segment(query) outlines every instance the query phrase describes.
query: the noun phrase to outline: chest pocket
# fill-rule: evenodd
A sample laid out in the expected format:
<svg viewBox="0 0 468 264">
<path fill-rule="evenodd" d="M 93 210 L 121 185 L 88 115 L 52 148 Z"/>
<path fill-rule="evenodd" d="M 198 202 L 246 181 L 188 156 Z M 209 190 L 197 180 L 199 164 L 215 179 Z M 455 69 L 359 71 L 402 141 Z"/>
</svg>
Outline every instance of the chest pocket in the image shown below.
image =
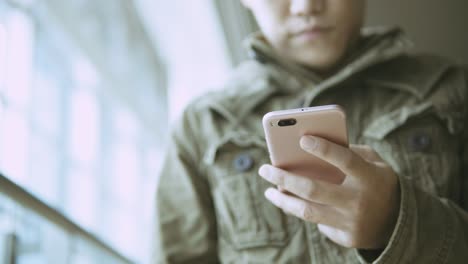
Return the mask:
<svg viewBox="0 0 468 264">
<path fill-rule="evenodd" d="M 264 191 L 272 185 L 258 176 L 258 168 L 265 163 L 269 163 L 268 154 L 263 140 L 243 141 L 240 146 L 240 139 L 227 140 L 216 148 L 210 159 L 204 162 L 211 162 L 208 173 L 211 181 L 217 220 L 219 237 L 239 250 L 260 247 L 281 247 L 286 245 L 293 234 L 298 230 L 300 223 L 298 219 L 286 215 L 279 209 L 270 203 L 264 196 Z"/>
<path fill-rule="evenodd" d="M 364 133 L 365 143 L 371 145 L 388 162 L 397 173 L 409 179 L 422 189 L 432 194 L 444 197 L 456 198 L 459 192 L 460 176 L 460 170 L 459 143 L 457 135 L 451 133 L 446 122 L 442 120 L 429 104 L 401 109 L 380 118 L 372 123 Z"/>
</svg>

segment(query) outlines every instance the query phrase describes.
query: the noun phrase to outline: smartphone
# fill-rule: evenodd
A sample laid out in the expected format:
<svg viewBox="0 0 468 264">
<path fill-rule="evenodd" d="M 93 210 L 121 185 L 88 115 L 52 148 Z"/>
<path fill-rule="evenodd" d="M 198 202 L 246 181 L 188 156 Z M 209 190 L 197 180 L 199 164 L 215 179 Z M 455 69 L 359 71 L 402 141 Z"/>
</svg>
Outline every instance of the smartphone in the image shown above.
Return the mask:
<svg viewBox="0 0 468 264">
<path fill-rule="evenodd" d="M 345 147 L 348 147 L 348 141 L 346 121 L 346 116 L 344 111 L 339 105 L 327 105 L 320 106 L 294 109 L 270 112 L 265 115 L 262 121 L 271 162 L 273 166 L 283 169 L 298 175 L 337 184 L 341 184 L 346 176 L 339 169 L 327 162 L 303 150 L 300 146 L 300 138 L 304 135 L 311 135 L 321 137 Z"/>
</svg>

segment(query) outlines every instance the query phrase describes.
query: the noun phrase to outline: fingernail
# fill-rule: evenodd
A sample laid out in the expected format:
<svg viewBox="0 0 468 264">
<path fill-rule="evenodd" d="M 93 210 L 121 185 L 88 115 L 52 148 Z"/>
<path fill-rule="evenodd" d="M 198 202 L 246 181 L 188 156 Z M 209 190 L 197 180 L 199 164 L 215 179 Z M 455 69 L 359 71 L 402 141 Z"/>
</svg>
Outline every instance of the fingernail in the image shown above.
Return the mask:
<svg viewBox="0 0 468 264">
<path fill-rule="evenodd" d="M 269 170 L 268 165 L 262 165 L 259 169 L 258 174 L 259 172 L 259 175 L 265 178 L 268 174 Z"/>
<path fill-rule="evenodd" d="M 267 199 L 271 201 L 273 200 L 274 196 L 274 191 L 270 188 L 266 190 L 264 194 Z"/>
<path fill-rule="evenodd" d="M 277 190 L 272 188 L 270 188 L 266 190 L 264 194 L 267 199 L 274 205 L 278 207 L 280 207 L 279 200 L 278 202 L 279 197 L 277 197 Z"/>
<path fill-rule="evenodd" d="M 302 138 L 301 136 L 300 144 L 303 149 L 312 152 L 316 150 L 319 144 L 318 140 L 315 137 L 311 136 L 303 136 Z"/>
</svg>

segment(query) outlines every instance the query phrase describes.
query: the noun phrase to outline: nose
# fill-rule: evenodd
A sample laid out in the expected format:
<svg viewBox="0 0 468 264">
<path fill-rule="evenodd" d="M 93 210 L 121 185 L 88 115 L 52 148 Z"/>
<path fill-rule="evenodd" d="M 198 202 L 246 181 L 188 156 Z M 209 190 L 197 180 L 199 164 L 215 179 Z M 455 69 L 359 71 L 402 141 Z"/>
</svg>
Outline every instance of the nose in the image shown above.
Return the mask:
<svg viewBox="0 0 468 264">
<path fill-rule="evenodd" d="M 325 6 L 324 0 L 291 0 L 290 7 L 290 13 L 294 15 L 303 16 L 320 13 L 324 10 Z"/>
</svg>

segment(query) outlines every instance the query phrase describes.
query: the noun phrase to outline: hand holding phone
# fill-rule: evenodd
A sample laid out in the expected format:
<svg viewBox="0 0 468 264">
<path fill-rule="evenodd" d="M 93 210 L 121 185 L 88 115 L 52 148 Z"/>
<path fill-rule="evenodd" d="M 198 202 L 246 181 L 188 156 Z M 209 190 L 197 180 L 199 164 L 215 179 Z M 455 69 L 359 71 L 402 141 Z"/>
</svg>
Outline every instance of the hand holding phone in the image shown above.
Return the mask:
<svg viewBox="0 0 468 264">
<path fill-rule="evenodd" d="M 350 248 L 380 249 L 386 247 L 392 236 L 400 212 L 400 188 L 398 174 L 369 146 L 357 145 L 347 146 L 346 123 L 344 112 L 336 105 L 319 107 L 289 110 L 269 113 L 262 119 L 273 166 L 265 164 L 259 168 L 259 175 L 278 188 L 269 187 L 265 192 L 265 197 L 278 208 L 307 222 L 315 223 L 320 232 L 339 245 Z M 306 138 L 302 135 L 313 135 Z"/>
<path fill-rule="evenodd" d="M 337 184 L 341 184 L 345 177 L 342 171 L 329 163 L 304 151 L 300 146 L 300 138 L 305 135 L 311 135 L 321 137 L 343 146 L 348 146 L 348 142 L 346 124 L 346 117 L 342 108 L 337 105 L 321 106 L 269 112 L 263 118 L 263 125 L 272 165 L 298 175 Z"/>
</svg>

